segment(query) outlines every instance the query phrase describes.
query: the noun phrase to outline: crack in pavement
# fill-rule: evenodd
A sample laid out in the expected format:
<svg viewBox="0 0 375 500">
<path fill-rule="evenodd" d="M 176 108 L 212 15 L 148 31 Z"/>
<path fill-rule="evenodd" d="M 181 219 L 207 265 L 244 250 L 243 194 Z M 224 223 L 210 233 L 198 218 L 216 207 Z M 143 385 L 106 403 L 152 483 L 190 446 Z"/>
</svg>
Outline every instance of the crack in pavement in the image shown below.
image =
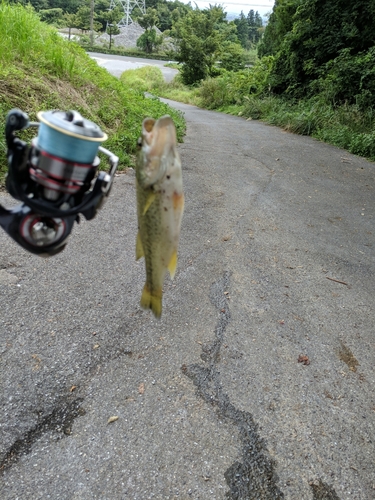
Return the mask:
<svg viewBox="0 0 375 500">
<path fill-rule="evenodd" d="M 313 500 L 340 500 L 335 491 L 332 487 L 320 480 L 317 481 L 310 484 L 310 485 L 313 495 Z"/>
<path fill-rule="evenodd" d="M 216 366 L 220 359 L 220 351 L 224 338 L 224 334 L 231 318 L 227 296 L 231 272 L 225 272 L 222 278 L 212 285 L 210 291 L 210 301 L 218 310 L 220 314 L 215 331 L 215 337 L 212 342 L 203 346 L 201 357 L 205 365 L 200 364 L 182 365 L 182 372 L 192 380 L 197 389 L 197 395 L 216 408 L 219 415 L 230 421 L 237 427 L 241 444 L 242 462 L 237 461 L 223 474 L 230 489 L 225 496 L 230 500 L 276 500 L 284 498 L 284 493 L 277 487 L 278 477 L 275 471 L 276 462 L 270 457 L 265 441 L 258 434 L 258 426 L 249 412 L 239 410 L 231 403 L 228 395 L 223 391 L 220 381 L 220 374 Z M 340 500 L 333 488 L 320 480 L 310 484 L 314 500 Z"/>
<path fill-rule="evenodd" d="M 6 470 L 12 467 L 19 459 L 23 455 L 30 453 L 33 445 L 42 435 L 49 431 L 53 431 L 61 433 L 61 437 L 67 436 L 71 434 L 71 429 L 73 422 L 77 417 L 85 415 L 85 411 L 82 407 L 83 398 L 79 398 L 69 401 L 69 398 L 61 398 L 60 403 L 53 408 L 52 412 L 42 418 L 33 428 L 29 430 L 20 438 L 16 440 L 0 459 L 0 476 Z"/>
<path fill-rule="evenodd" d="M 210 295 L 211 302 L 220 312 L 219 320 L 215 330 L 215 338 L 213 342 L 203 347 L 203 352 L 201 356 L 206 365 L 194 364 L 181 366 L 183 373 L 189 377 L 197 388 L 197 394 L 206 402 L 216 407 L 219 414 L 230 421 L 237 427 L 242 447 L 242 463 L 236 462 L 225 472 L 224 476 L 230 489 L 226 496 L 230 499 L 256 499 L 275 500 L 284 498 L 284 495 L 277 486 L 277 476 L 275 472 L 275 463 L 269 455 L 264 440 L 258 435 L 258 427 L 250 413 L 238 410 L 230 401 L 228 395 L 223 392 L 220 382 L 220 375 L 217 369 L 216 365 L 220 358 L 220 351 L 226 329 L 231 317 L 227 299 L 224 292 L 228 291 L 230 276 L 230 272 L 225 272 L 222 278 L 211 286 Z"/>
</svg>

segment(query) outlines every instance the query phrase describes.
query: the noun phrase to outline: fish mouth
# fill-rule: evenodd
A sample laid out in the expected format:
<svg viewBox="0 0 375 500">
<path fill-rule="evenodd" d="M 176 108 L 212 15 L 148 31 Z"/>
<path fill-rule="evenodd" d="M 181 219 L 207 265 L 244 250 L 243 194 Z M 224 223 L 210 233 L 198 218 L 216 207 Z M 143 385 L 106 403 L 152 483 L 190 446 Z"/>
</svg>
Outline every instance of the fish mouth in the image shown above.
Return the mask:
<svg viewBox="0 0 375 500">
<path fill-rule="evenodd" d="M 156 120 L 152 118 L 148 118 L 144 119 L 142 126 L 142 138 L 145 143 L 150 146 L 156 146 L 159 144 L 165 144 L 176 145 L 176 135 L 174 123 L 172 119 L 168 114 Z"/>
<path fill-rule="evenodd" d="M 168 114 L 156 120 L 147 117 L 143 122 L 142 127 L 142 150 L 144 154 L 144 163 L 142 167 L 144 175 L 144 186 L 149 186 L 159 181 L 165 174 L 167 169 L 169 156 L 174 155 L 174 150 L 177 144 L 175 125 L 172 119 Z"/>
</svg>

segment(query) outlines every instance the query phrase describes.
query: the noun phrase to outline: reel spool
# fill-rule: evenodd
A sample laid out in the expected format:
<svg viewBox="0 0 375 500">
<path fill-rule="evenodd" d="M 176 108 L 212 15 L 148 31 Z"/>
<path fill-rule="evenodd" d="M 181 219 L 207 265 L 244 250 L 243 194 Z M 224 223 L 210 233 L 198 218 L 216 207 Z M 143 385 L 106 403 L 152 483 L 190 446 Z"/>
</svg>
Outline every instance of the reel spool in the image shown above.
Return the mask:
<svg viewBox="0 0 375 500">
<path fill-rule="evenodd" d="M 29 122 L 28 116 L 20 110 L 14 109 L 7 114 L 5 132 L 7 145 L 8 171 L 6 186 L 9 193 L 23 203 L 12 209 L 6 209 L 0 205 L 0 224 L 7 233 L 24 248 L 30 252 L 44 256 L 54 255 L 64 248 L 75 221 L 79 222 L 79 212 L 89 221 L 94 217 L 109 194 L 118 164 L 118 157 L 99 145 L 108 138 L 95 123 L 85 119 L 76 111 L 50 111 L 38 113 L 39 122 Z M 38 127 L 38 136 L 33 139 L 30 146 L 18 138 L 15 132 L 30 127 Z M 97 155 L 98 151 L 104 153 L 108 158 L 110 165 L 109 173 L 98 171 L 100 161 Z"/>
</svg>

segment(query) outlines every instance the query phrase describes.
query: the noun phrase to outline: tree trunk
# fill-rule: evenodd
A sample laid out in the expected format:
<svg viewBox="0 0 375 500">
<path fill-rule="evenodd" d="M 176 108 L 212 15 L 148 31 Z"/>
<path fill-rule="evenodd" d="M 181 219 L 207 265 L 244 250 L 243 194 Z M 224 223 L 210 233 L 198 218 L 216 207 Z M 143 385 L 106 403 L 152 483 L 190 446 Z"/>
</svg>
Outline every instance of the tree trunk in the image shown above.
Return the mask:
<svg viewBox="0 0 375 500">
<path fill-rule="evenodd" d="M 90 3 L 90 42 L 92 48 L 94 44 L 93 21 L 94 19 L 94 0 L 91 0 Z"/>
</svg>

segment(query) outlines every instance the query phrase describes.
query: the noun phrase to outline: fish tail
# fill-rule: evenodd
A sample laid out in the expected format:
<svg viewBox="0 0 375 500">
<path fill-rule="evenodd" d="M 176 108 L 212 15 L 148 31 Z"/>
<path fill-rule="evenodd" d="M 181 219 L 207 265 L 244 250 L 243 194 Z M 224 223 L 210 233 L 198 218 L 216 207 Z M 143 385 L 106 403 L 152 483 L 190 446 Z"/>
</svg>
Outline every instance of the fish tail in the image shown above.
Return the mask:
<svg viewBox="0 0 375 500">
<path fill-rule="evenodd" d="M 160 287 L 156 289 L 150 290 L 147 284 L 144 286 L 140 303 L 141 307 L 145 309 L 151 309 L 156 318 L 160 318 L 162 311 L 162 290 Z"/>
</svg>

